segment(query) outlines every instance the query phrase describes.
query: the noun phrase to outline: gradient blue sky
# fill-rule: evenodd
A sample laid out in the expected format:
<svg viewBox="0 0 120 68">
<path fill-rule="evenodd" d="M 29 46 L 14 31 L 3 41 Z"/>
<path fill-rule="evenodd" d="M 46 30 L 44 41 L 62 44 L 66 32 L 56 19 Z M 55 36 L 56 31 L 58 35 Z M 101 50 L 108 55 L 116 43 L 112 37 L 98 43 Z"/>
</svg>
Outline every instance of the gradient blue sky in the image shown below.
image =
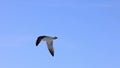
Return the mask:
<svg viewBox="0 0 120 68">
<path fill-rule="evenodd" d="M 0 0 L 0 68 L 120 68 L 120 0 Z M 58 36 L 58 39 L 54 41 L 55 56 L 53 58 L 50 54 L 48 50 L 45 42 L 41 42 L 41 43 L 38 48 L 35 45 L 36 38 L 40 35 Z"/>
</svg>

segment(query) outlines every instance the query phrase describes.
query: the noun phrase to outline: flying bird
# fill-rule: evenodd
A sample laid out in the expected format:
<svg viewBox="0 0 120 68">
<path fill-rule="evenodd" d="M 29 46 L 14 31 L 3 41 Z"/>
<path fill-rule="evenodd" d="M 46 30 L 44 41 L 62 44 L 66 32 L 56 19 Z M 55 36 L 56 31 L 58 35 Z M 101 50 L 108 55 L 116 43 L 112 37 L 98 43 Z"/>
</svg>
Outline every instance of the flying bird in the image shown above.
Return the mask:
<svg viewBox="0 0 120 68">
<path fill-rule="evenodd" d="M 39 36 L 36 41 L 36 46 L 38 46 L 38 44 L 42 41 L 46 41 L 48 49 L 52 56 L 54 56 L 54 51 L 53 44 L 53 40 L 57 39 L 56 35 L 55 37 L 47 36 Z"/>
</svg>

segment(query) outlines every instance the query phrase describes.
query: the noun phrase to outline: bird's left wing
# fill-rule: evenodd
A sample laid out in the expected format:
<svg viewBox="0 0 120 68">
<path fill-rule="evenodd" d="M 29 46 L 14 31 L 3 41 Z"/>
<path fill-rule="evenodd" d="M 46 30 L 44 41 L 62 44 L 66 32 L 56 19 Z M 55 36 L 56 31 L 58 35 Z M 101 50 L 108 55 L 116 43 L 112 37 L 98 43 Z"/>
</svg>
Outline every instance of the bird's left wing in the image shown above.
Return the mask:
<svg viewBox="0 0 120 68">
<path fill-rule="evenodd" d="M 39 36 L 36 41 L 36 46 L 38 46 L 38 45 L 45 36 Z"/>
</svg>

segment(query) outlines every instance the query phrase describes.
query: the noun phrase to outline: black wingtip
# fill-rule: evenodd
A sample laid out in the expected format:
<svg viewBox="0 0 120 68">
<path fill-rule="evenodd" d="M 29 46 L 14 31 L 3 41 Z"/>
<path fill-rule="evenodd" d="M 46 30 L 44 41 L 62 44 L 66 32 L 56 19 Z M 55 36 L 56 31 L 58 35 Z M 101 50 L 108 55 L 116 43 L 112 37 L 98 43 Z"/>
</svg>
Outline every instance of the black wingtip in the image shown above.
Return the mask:
<svg viewBox="0 0 120 68">
<path fill-rule="evenodd" d="M 37 44 L 36 47 L 38 46 Z"/>
<path fill-rule="evenodd" d="M 36 45 L 37 47 L 39 43 L 39 42 L 37 40 Z"/>
<path fill-rule="evenodd" d="M 36 42 L 36 46 L 38 46 L 39 42 L 37 40 Z"/>
<path fill-rule="evenodd" d="M 54 57 L 54 53 L 50 48 L 49 50 L 50 52 L 53 57 Z"/>
<path fill-rule="evenodd" d="M 54 58 L 54 53 L 52 55 Z"/>
</svg>

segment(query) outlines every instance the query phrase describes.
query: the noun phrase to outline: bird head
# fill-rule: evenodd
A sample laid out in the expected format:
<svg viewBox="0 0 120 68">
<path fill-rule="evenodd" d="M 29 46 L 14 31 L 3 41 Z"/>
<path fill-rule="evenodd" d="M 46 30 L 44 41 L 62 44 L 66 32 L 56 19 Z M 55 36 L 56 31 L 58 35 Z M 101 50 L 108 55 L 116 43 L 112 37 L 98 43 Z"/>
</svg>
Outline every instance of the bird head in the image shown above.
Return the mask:
<svg viewBox="0 0 120 68">
<path fill-rule="evenodd" d="M 53 39 L 57 39 L 58 37 L 55 36 Z"/>
</svg>

